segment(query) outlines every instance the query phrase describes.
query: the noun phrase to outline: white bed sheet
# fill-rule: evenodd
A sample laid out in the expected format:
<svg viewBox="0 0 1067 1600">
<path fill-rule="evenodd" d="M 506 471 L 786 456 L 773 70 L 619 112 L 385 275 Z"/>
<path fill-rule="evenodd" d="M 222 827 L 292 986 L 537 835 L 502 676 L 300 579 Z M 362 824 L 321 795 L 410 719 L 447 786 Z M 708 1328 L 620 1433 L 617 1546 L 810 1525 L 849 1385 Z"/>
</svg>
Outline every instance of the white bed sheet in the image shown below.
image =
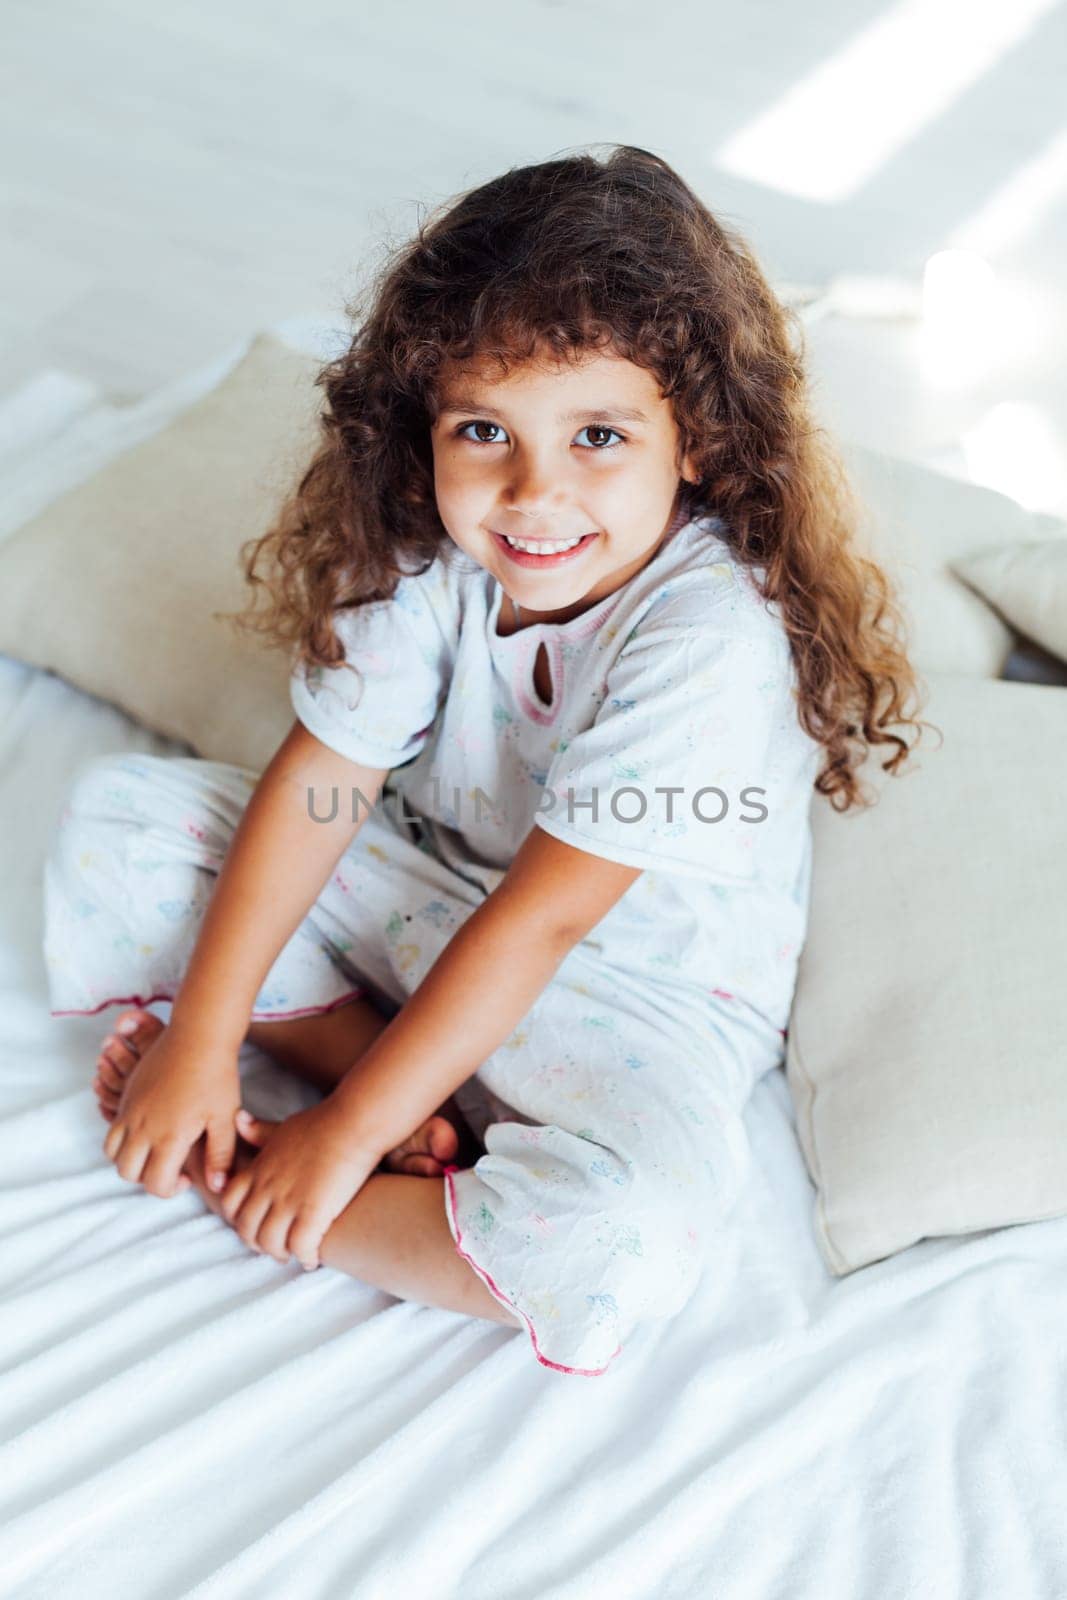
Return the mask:
<svg viewBox="0 0 1067 1600">
<path fill-rule="evenodd" d="M 753 1172 L 714 1267 L 681 1317 L 637 1332 L 602 1379 L 577 1379 L 538 1366 L 522 1333 L 399 1301 L 326 1268 L 311 1276 L 254 1254 L 192 1194 L 164 1202 L 121 1180 L 100 1150 L 105 1131 L 88 1083 L 106 1020 L 50 1018 L 41 950 L 41 863 L 71 774 L 84 759 L 116 749 L 187 753 L 54 677 L 0 657 L 0 1594 L 7 1600 L 283 1600 L 460 1596 L 472 1600 L 586 1600 L 594 1594 L 655 1600 L 1061 1600 L 1067 1592 L 1065 1421 L 1067 1414 L 1067 1218 L 923 1244 L 839 1281 L 821 1263 L 810 1225 L 813 1191 L 799 1151 L 783 1073 L 760 1083 L 746 1112 Z M 9 494 L 0 535 L 198 394 L 241 353 L 236 347 L 217 366 L 122 414 L 64 375 L 43 375 L 21 418 L 0 411 L 0 465 Z M 249 1046 L 241 1057 L 251 1104 L 277 1116 L 315 1098 Z"/>
</svg>

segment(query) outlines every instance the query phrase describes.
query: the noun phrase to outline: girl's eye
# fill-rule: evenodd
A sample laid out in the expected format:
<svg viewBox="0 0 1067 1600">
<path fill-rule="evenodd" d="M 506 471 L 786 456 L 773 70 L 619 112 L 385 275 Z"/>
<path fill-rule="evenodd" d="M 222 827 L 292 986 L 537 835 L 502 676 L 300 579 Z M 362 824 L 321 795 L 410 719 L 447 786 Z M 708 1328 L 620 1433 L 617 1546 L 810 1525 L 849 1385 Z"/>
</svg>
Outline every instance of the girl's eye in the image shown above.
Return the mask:
<svg viewBox="0 0 1067 1600">
<path fill-rule="evenodd" d="M 457 437 L 462 438 L 467 437 L 467 430 L 471 428 L 482 428 L 500 431 L 498 425 L 486 420 L 479 420 L 462 425 L 457 431 Z M 490 444 L 499 442 L 495 439 L 469 439 L 468 442 L 479 444 Z"/>
<path fill-rule="evenodd" d="M 614 430 L 606 425 L 591 424 L 579 431 L 587 433 L 614 434 L 615 438 L 621 443 L 625 443 L 623 437 Z M 602 444 L 593 447 L 601 450 L 618 448 L 618 445 Z"/>
<path fill-rule="evenodd" d="M 468 437 L 468 442 L 479 444 L 493 444 L 501 442 L 497 439 L 469 438 L 466 431 L 471 428 L 481 428 L 503 432 L 499 425 L 483 419 L 462 425 L 457 431 L 457 437 Z M 585 433 L 614 435 L 619 444 L 624 444 L 625 440 L 621 434 L 606 425 L 590 424 L 579 431 Z M 617 448 L 618 444 L 595 443 L 588 447 L 603 454 L 605 450 Z"/>
</svg>

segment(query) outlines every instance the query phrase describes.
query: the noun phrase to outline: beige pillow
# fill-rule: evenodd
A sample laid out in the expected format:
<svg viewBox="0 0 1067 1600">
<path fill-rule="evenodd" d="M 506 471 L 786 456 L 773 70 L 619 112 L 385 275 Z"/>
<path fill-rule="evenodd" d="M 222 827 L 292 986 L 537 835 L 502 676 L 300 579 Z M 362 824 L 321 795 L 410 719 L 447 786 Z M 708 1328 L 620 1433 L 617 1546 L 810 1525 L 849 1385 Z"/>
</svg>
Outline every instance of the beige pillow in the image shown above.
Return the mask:
<svg viewBox="0 0 1067 1600">
<path fill-rule="evenodd" d="M 952 564 L 958 575 L 995 608 L 1010 626 L 1062 660 L 1067 662 L 1067 542 L 1050 540 L 1011 546 L 996 546 L 973 554 Z"/>
<path fill-rule="evenodd" d="M 842 1275 L 930 1236 L 964 1233 L 1067 1214 L 1067 818 L 1067 693 L 1065 689 L 931 674 L 925 717 L 943 731 L 943 743 L 927 732 L 909 775 L 889 779 L 872 760 L 863 772 L 880 797 L 874 808 L 838 814 L 817 795 L 813 805 L 814 855 L 811 919 L 787 1036 L 787 1071 L 802 1149 L 816 1189 L 815 1228 L 821 1251 L 834 1274 Z"/>
<path fill-rule="evenodd" d="M 224 381 L 159 432 L 109 463 L 89 480 L 64 494 L 0 545 L 0 652 L 56 673 L 85 691 L 115 704 L 149 728 L 187 743 L 197 754 L 262 770 L 292 724 L 286 653 L 211 613 L 241 609 L 250 595 L 237 561 L 241 541 L 264 531 L 281 498 L 307 463 L 314 445 L 321 394 L 312 381 L 322 363 L 268 335 L 260 335 Z"/>
<path fill-rule="evenodd" d="M 841 455 L 864 508 L 860 531 L 860 546 L 882 564 L 901 590 L 909 631 L 910 655 L 922 672 L 949 672 L 999 678 L 1011 653 L 1014 640 L 1010 628 L 954 574 L 954 563 L 973 552 L 995 544 L 1006 549 L 1037 540 L 1067 543 L 1067 524 L 1047 514 L 1030 512 L 1011 499 L 992 490 L 851 444 L 840 444 Z"/>
</svg>

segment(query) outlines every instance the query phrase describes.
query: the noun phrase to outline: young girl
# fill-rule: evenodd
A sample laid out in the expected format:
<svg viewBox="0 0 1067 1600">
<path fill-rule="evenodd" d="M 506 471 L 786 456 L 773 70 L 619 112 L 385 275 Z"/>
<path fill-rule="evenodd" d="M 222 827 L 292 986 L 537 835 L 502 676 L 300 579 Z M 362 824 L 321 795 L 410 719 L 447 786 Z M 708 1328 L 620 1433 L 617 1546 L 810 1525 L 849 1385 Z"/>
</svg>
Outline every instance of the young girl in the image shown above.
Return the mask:
<svg viewBox="0 0 1067 1600">
<path fill-rule="evenodd" d="M 755 1080 L 780 1063 L 808 908 L 813 788 L 842 810 L 862 801 L 856 771 L 870 745 L 893 744 L 889 772 L 906 760 L 912 678 L 884 575 L 853 551 L 848 487 L 812 423 L 790 321 L 742 240 L 722 227 L 665 161 L 619 146 L 603 162 L 585 154 L 509 171 L 430 218 L 387 265 L 348 351 L 323 369 L 322 446 L 245 569 L 270 597 L 268 615 L 240 620 L 291 647 L 293 728 L 262 776 L 227 763 L 123 754 L 95 760 L 77 774 L 46 871 L 46 954 L 54 1016 L 128 1005 L 97 1061 L 106 1151 L 122 1177 L 164 1197 L 193 1185 L 251 1248 L 345 1271 L 394 1295 L 526 1328 L 538 1360 L 559 1372 L 600 1375 L 638 1324 L 678 1313 L 714 1254 L 748 1160 L 741 1115 Z M 326 1092 L 314 1107 L 273 1125 L 240 1111 L 238 1051 L 244 1037 Z M 173 999 L 169 1026 L 143 1007 Z"/>
</svg>

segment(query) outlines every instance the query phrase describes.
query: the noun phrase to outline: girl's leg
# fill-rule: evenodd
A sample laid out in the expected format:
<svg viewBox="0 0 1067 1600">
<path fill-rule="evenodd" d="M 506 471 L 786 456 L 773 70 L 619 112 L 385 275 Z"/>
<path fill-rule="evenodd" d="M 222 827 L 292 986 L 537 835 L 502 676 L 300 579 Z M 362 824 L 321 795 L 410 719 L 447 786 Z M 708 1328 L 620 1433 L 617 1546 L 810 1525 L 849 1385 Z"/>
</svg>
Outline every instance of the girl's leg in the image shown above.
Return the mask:
<svg viewBox="0 0 1067 1600">
<path fill-rule="evenodd" d="M 312 1016 L 268 1022 L 253 1021 L 246 1036 L 273 1059 L 327 1095 L 388 1025 L 388 1020 L 368 1000 L 356 999 L 330 1011 Z M 456 1101 L 451 1095 L 431 1116 L 444 1118 L 454 1127 L 459 1143 L 451 1158 L 461 1167 L 473 1165 L 484 1149 L 474 1138 Z M 418 1169 L 427 1155 L 432 1168 L 441 1169 L 432 1156 L 423 1125 L 422 1136 L 411 1141 L 411 1159 Z M 405 1165 L 406 1143 L 395 1152 L 399 1165 Z"/>
<path fill-rule="evenodd" d="M 388 1025 L 388 1020 L 369 1001 L 357 998 L 330 1011 L 314 1015 L 274 1021 L 253 1021 L 246 1037 L 276 1061 L 328 1094 L 357 1060 Z"/>
<path fill-rule="evenodd" d="M 72 786 L 45 872 L 46 957 L 53 1015 L 88 1014 L 119 997 L 172 995 L 185 967 L 212 884 L 256 780 L 254 773 L 224 763 L 120 754 L 88 762 Z M 371 816 L 363 824 L 358 860 L 345 856 L 315 905 L 314 938 L 293 939 L 268 979 L 260 1009 L 282 1009 L 309 994 L 326 998 L 351 990 L 351 979 L 334 965 L 333 948 L 345 948 L 353 968 L 367 971 L 385 991 L 408 987 L 398 979 L 400 960 L 379 934 L 399 904 L 420 897 L 449 907 L 444 924 L 427 923 L 418 946 L 423 966 L 462 917 L 476 893 L 402 834 Z M 511 1317 L 457 1252 L 445 1216 L 442 1178 L 375 1173 L 328 1231 L 323 1260 L 392 1294 L 506 1323 Z M 317 1016 L 253 1023 L 250 1036 L 262 1049 L 327 1093 L 388 1023 L 371 1006 L 353 999 Z M 118 1036 L 106 1041 L 97 1070 L 112 1096 L 137 1062 Z M 216 1210 L 218 1197 L 200 1188 L 206 1204 Z M 199 1144 L 188 1159 L 203 1159 Z"/>
<path fill-rule="evenodd" d="M 516 1327 L 524 1326 L 519 1316 L 500 1303 L 457 1252 L 445 1215 L 442 1179 L 377 1173 L 371 1176 L 360 1191 L 328 1229 L 319 1250 L 322 1263 L 402 1299 Z M 202 1147 L 197 1143 L 184 1167 L 207 1205 L 221 1216 L 221 1202 L 204 1181 Z M 246 1145 L 237 1169 L 254 1154 Z"/>
<path fill-rule="evenodd" d="M 226 763 L 121 753 L 88 761 L 74 779 L 45 868 L 45 952 L 53 1015 L 93 1014 L 107 1004 L 127 1003 L 138 1009 L 178 991 L 216 875 L 257 780 L 255 773 Z M 306 919 L 266 976 L 249 1037 L 273 1058 L 327 1094 L 388 1024 L 370 998 L 389 997 L 381 1007 L 386 1013 L 417 986 L 410 973 L 413 949 L 424 967 L 471 908 L 456 892 L 475 900 L 477 892 L 417 846 L 404 831 L 371 814 L 362 825 L 359 850 L 343 857 Z M 452 1096 L 440 1112 L 437 1136 L 389 1154 L 392 1170 L 440 1176 L 442 1159 L 457 1159 L 446 1121 L 461 1139 L 460 1163 L 483 1153 L 476 1139 L 462 1150 L 468 1126 Z M 104 1039 L 97 1066 L 103 1115 L 137 1061 L 113 1032 Z M 400 912 L 428 902 L 434 911 L 413 945 L 407 938 L 397 951 L 384 930 Z M 270 1018 L 309 1002 L 334 1006 L 316 1015 Z"/>
<path fill-rule="evenodd" d="M 374 1173 L 326 1233 L 320 1249 L 321 1262 L 395 1296 L 516 1327 L 523 1323 L 495 1298 L 457 1252 L 445 1213 L 442 1177 L 379 1172 Z M 365 1002 L 354 1002 L 327 1013 L 272 1023 L 253 1023 L 248 1037 L 281 1063 L 328 1092 L 388 1022 Z M 210 1209 L 222 1216 L 220 1198 L 204 1183 L 203 1140 L 194 1144 L 183 1166 Z M 157 1017 L 142 1010 L 143 1033 L 131 1037 L 135 1046 L 139 1039 L 147 1046 L 164 1027 Z M 113 1034 L 111 1044 L 124 1053 L 118 1082 L 135 1064 L 126 1039 Z M 472 1140 L 461 1113 L 450 1098 L 435 1115 L 445 1115 Z M 239 1139 L 233 1170 L 237 1173 L 254 1158 L 255 1150 Z M 467 1153 L 472 1162 L 482 1153 L 480 1147 Z"/>
</svg>

